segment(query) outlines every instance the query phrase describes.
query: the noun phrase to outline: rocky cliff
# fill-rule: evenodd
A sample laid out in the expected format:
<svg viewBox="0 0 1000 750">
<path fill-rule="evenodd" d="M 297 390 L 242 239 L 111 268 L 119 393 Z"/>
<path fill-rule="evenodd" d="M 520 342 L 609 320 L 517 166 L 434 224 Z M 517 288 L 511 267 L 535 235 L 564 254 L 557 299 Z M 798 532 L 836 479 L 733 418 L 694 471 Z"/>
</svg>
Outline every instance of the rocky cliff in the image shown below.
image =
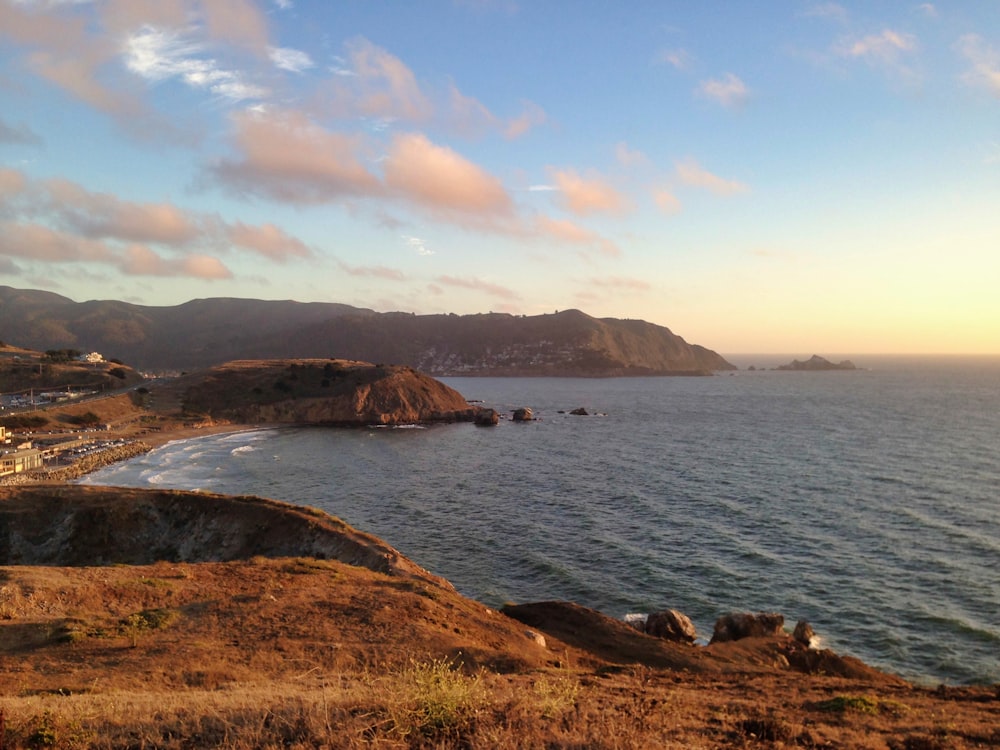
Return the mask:
<svg viewBox="0 0 1000 750">
<path fill-rule="evenodd" d="M 475 411 L 461 394 L 437 380 L 408 367 L 379 365 L 341 360 L 272 360 L 231 362 L 183 379 L 185 411 L 189 414 L 244 423 L 283 423 L 345 426 L 388 425 L 473 420 Z"/>
</svg>

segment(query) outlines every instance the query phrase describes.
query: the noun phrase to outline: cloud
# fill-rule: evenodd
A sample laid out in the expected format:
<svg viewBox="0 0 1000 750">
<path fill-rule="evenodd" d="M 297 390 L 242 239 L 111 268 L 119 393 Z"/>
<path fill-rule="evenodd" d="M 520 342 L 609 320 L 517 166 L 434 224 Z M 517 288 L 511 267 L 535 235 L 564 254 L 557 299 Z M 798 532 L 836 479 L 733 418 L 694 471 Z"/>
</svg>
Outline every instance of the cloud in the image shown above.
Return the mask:
<svg viewBox="0 0 1000 750">
<path fill-rule="evenodd" d="M 812 5 L 801 12 L 801 16 L 820 18 L 844 23 L 848 21 L 849 17 L 849 13 L 846 8 L 839 4 L 834 2 L 826 2 Z"/>
<path fill-rule="evenodd" d="M 543 125 L 548 121 L 548 117 L 545 111 L 537 105 L 531 102 L 524 102 L 522 114 L 510 120 L 506 124 L 503 131 L 504 137 L 510 140 L 516 139 L 524 135 L 536 127 Z"/>
<path fill-rule="evenodd" d="M 404 236 L 403 239 L 405 244 L 413 250 L 418 255 L 423 257 L 434 255 L 434 251 L 428 248 L 424 239 L 413 236 Z"/>
<path fill-rule="evenodd" d="M 616 144 L 615 151 L 616 159 L 621 166 L 627 168 L 641 167 L 647 165 L 649 161 L 645 154 L 641 151 L 630 149 L 624 141 Z"/>
<path fill-rule="evenodd" d="M 252 251 L 273 261 L 281 263 L 287 262 L 291 258 L 309 258 L 314 255 L 302 241 L 289 235 L 281 229 L 270 223 L 257 226 L 246 225 L 241 222 L 237 222 L 227 227 L 226 233 L 230 241 L 234 244 Z"/>
<path fill-rule="evenodd" d="M 928 17 L 932 18 L 936 18 L 938 16 L 938 12 L 934 4 L 928 2 L 924 2 L 917 6 L 918 10 Z"/>
<path fill-rule="evenodd" d="M 519 295 L 512 290 L 506 287 L 476 278 L 462 278 L 446 275 L 439 276 L 434 280 L 438 283 L 447 286 L 455 287 L 484 292 L 493 296 L 505 299 L 518 299 Z"/>
<path fill-rule="evenodd" d="M 309 55 L 303 51 L 287 48 L 268 47 L 268 54 L 274 65 L 280 69 L 295 73 L 301 73 L 305 70 L 315 67 L 315 64 Z"/>
<path fill-rule="evenodd" d="M 237 158 L 220 160 L 208 170 L 218 181 L 236 192 L 261 196 L 293 204 L 311 204 L 322 203 L 345 197 L 371 195 L 382 191 L 378 179 L 364 167 L 358 158 L 358 153 L 364 149 L 361 137 L 326 131 L 299 111 L 261 113 L 239 113 L 233 116 Z"/>
<path fill-rule="evenodd" d="M 984 89 L 996 97 L 1000 97 L 1000 52 L 986 43 L 981 36 L 974 34 L 969 34 L 960 38 L 956 45 L 958 51 L 972 66 L 962 74 L 961 79 L 966 85 Z"/>
<path fill-rule="evenodd" d="M 834 53 L 843 58 L 863 60 L 872 67 L 885 71 L 905 83 L 913 84 L 918 81 L 918 73 L 905 62 L 906 56 L 916 52 L 918 45 L 916 37 L 910 34 L 885 28 L 881 33 L 868 35 L 860 38 L 850 38 L 841 40 L 834 48 Z"/>
<path fill-rule="evenodd" d="M 743 106 L 749 98 L 749 90 L 743 81 L 732 73 L 726 73 L 722 78 L 703 81 L 699 86 L 698 91 L 702 96 L 712 100 L 727 108 L 735 108 Z"/>
<path fill-rule="evenodd" d="M 599 213 L 620 213 L 628 209 L 628 202 L 624 196 L 599 176 L 582 177 L 573 170 L 552 170 L 551 175 L 561 195 L 563 207 L 578 216 L 583 216 Z"/>
<path fill-rule="evenodd" d="M 140 203 L 123 200 L 113 195 L 92 192 L 73 182 L 62 179 L 33 181 L 17 170 L 0 169 L 0 215 L 14 220 L 4 223 L 5 240 L 0 255 L 15 255 L 45 262 L 94 262 L 114 265 L 125 273 L 136 274 L 228 278 L 232 274 L 219 260 L 195 251 L 201 246 L 210 246 L 224 252 L 247 250 L 276 262 L 312 257 L 312 253 L 303 243 L 272 224 L 256 226 L 238 222 L 230 224 L 214 216 L 185 210 L 169 203 Z M 150 248 L 150 244 L 168 249 L 175 257 L 168 258 Z"/>
<path fill-rule="evenodd" d="M 16 126 L 10 125 L 0 118 L 0 144 L 27 145 L 41 145 L 42 139 L 29 128 L 23 125 Z"/>
<path fill-rule="evenodd" d="M 677 197 L 669 190 L 665 188 L 660 188 L 653 191 L 653 198 L 656 205 L 661 212 L 670 215 L 680 213 L 682 209 L 681 203 Z"/>
<path fill-rule="evenodd" d="M 547 237 L 563 242 L 596 248 L 599 252 L 610 257 L 618 257 L 622 254 L 620 249 L 614 242 L 580 226 L 570 221 L 554 219 L 544 216 L 539 216 L 536 220 L 536 231 L 540 236 Z"/>
<path fill-rule="evenodd" d="M 359 277 L 370 277 L 393 281 L 406 281 L 406 276 L 401 271 L 383 266 L 352 266 L 338 260 L 338 265 L 343 271 L 349 275 Z"/>
<path fill-rule="evenodd" d="M 676 174 L 683 184 L 694 187 L 705 189 L 717 195 L 726 196 L 745 192 L 749 190 L 748 186 L 741 182 L 720 177 L 706 170 L 694 159 L 690 159 L 676 163 Z"/>
<path fill-rule="evenodd" d="M 140 245 L 131 245 L 125 249 L 122 258 L 118 264 L 121 271 L 128 275 L 163 277 L 184 277 L 211 280 L 232 278 L 233 274 L 222 262 L 213 257 L 198 254 L 188 255 L 178 258 L 164 258 L 147 247 Z"/>
<path fill-rule="evenodd" d="M 178 78 L 190 87 L 207 90 L 220 97 L 235 102 L 266 97 L 269 92 L 265 88 L 246 82 L 241 73 L 222 67 L 215 59 L 197 56 L 203 51 L 203 46 L 171 29 L 161 29 L 146 25 L 128 37 L 125 43 L 125 64 L 127 69 L 144 79 L 155 82 L 174 78 Z"/>
<path fill-rule="evenodd" d="M 334 86 L 333 108 L 335 113 L 342 116 L 359 115 L 370 117 L 389 117 L 418 122 L 428 120 L 433 111 L 429 98 L 425 95 L 411 70 L 398 58 L 364 38 L 358 38 L 347 44 L 347 67 L 352 75 L 339 77 Z"/>
<path fill-rule="evenodd" d="M 122 200 L 112 195 L 90 192 L 75 183 L 58 178 L 41 183 L 48 197 L 48 210 L 57 222 L 74 232 L 90 238 L 113 238 L 127 241 L 178 244 L 189 242 L 199 235 L 200 229 L 183 211 L 169 204 L 141 204 Z"/>
<path fill-rule="evenodd" d="M 658 53 L 654 58 L 655 62 L 661 64 L 668 64 L 679 70 L 686 70 L 691 66 L 693 59 L 689 52 L 683 49 L 675 49 L 673 50 L 664 50 Z"/>
<path fill-rule="evenodd" d="M 432 144 L 423 134 L 405 134 L 396 137 L 383 164 L 385 186 L 391 193 L 436 215 L 445 215 L 460 223 L 484 221 L 508 220 L 514 217 L 514 208 L 510 197 L 499 180 L 449 148 Z"/>
</svg>

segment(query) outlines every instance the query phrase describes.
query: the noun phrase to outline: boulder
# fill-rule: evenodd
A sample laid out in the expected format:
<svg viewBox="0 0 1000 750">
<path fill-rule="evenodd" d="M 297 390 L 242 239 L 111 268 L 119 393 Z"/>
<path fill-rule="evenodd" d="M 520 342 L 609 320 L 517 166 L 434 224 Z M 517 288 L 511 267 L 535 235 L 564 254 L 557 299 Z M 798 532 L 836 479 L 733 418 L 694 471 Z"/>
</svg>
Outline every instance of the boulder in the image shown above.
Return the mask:
<svg viewBox="0 0 1000 750">
<path fill-rule="evenodd" d="M 799 620 L 796 625 L 793 632 L 793 638 L 806 647 L 812 647 L 816 639 L 816 635 L 810 624 L 804 620 Z"/>
<path fill-rule="evenodd" d="M 647 618 L 645 624 L 645 632 L 650 635 L 670 641 L 688 643 L 694 643 L 697 636 L 696 628 L 687 616 L 675 610 L 665 610 L 650 614 Z"/>
<path fill-rule="evenodd" d="M 782 633 L 784 622 L 784 616 L 778 613 L 744 613 L 729 613 L 719 618 L 714 625 L 714 631 L 710 643 L 733 641 L 753 637 L 764 637 L 778 635 Z"/>
<path fill-rule="evenodd" d="M 534 419 L 532 410 L 527 407 L 521 407 L 515 410 L 514 410 L 512 419 L 516 422 L 522 422 L 531 421 Z"/>
<path fill-rule="evenodd" d="M 583 416 L 587 416 L 589 415 L 586 409 L 582 407 L 574 409 L 569 412 L 572 415 Z"/>
<path fill-rule="evenodd" d="M 474 419 L 474 424 L 478 426 L 496 426 L 499 421 L 499 413 L 495 410 L 491 408 L 483 408 L 477 410 Z"/>
</svg>

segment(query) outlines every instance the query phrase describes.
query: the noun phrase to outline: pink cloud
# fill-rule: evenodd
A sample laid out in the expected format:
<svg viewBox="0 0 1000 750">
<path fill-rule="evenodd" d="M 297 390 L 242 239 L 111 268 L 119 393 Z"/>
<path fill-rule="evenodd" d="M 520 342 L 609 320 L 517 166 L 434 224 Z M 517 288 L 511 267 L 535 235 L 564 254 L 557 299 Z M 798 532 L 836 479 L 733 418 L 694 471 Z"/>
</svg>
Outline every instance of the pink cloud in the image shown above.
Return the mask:
<svg viewBox="0 0 1000 750">
<path fill-rule="evenodd" d="M 119 265 L 121 272 L 131 275 L 173 277 L 177 276 L 211 280 L 232 278 L 232 274 L 221 261 L 213 257 L 195 254 L 173 259 L 164 258 L 145 246 L 139 245 L 131 245 L 124 250 Z"/>
<path fill-rule="evenodd" d="M 982 88 L 996 97 L 1000 97 L 1000 51 L 987 44 L 983 38 L 976 34 L 969 34 L 960 38 L 956 46 L 960 54 L 970 63 L 971 67 L 963 74 L 962 79 L 967 85 Z"/>
<path fill-rule="evenodd" d="M 406 134 L 395 137 L 384 165 L 385 186 L 394 194 L 428 210 L 433 214 L 443 214 L 459 219 L 459 223 L 469 220 L 488 221 L 513 218 L 513 204 L 501 182 L 484 170 L 448 148 L 432 144 L 423 134 Z"/>
<path fill-rule="evenodd" d="M 433 112 L 432 104 L 421 88 L 412 71 L 398 58 L 364 38 L 358 38 L 347 44 L 348 66 L 348 75 L 339 76 L 331 84 L 332 89 L 331 106 L 335 115 L 403 119 L 409 121 L 424 121 L 430 118 Z"/>
<path fill-rule="evenodd" d="M 346 273 L 352 276 L 377 278 L 394 281 L 403 281 L 407 278 L 401 271 L 383 266 L 352 266 L 342 262 L 338 262 L 338 266 Z"/>
<path fill-rule="evenodd" d="M 620 213 L 627 209 L 628 203 L 624 196 L 598 176 L 582 177 L 573 170 L 552 171 L 552 177 L 561 194 L 563 207 L 575 214 L 582 216 L 598 213 Z"/>
<path fill-rule="evenodd" d="M 629 148 L 628 144 L 624 142 L 619 142 L 615 148 L 615 153 L 616 159 L 622 167 L 631 168 L 645 166 L 650 162 L 643 152 Z"/>
<path fill-rule="evenodd" d="M 5 221 L 0 227 L 0 255 L 23 258 L 47 262 L 112 262 L 116 257 L 110 247 L 104 243 L 95 240 L 85 239 L 38 224 L 17 224 Z"/>
<path fill-rule="evenodd" d="M 290 257 L 308 258 L 313 255 L 309 248 L 300 240 L 287 234 L 285 231 L 270 223 L 257 226 L 246 225 L 241 222 L 237 222 L 227 227 L 228 238 L 231 242 L 241 247 L 248 249 L 276 262 L 286 262 Z"/>
<path fill-rule="evenodd" d="M 199 235 L 200 231 L 196 223 L 181 210 L 171 204 L 142 204 L 124 201 L 112 195 L 90 192 L 75 183 L 58 178 L 42 183 L 50 198 L 51 209 L 61 222 L 87 237 L 96 238 L 108 237 L 130 241 L 180 244 L 191 241 Z"/>
<path fill-rule="evenodd" d="M 239 154 L 238 158 L 221 160 L 210 170 L 222 183 L 239 192 L 258 195 L 286 202 L 306 204 L 321 203 L 345 196 L 363 196 L 380 192 L 379 181 L 359 161 L 358 154 L 363 148 L 362 138 L 328 131 L 317 125 L 301 112 L 287 111 L 272 114 L 240 113 L 233 117 L 236 134 L 235 146 Z"/>
<path fill-rule="evenodd" d="M 524 102 L 522 114 L 508 121 L 504 129 L 504 136 L 511 140 L 516 139 L 524 135 L 536 127 L 543 125 L 548 121 L 548 117 L 545 111 L 537 105 L 531 102 Z"/>
<path fill-rule="evenodd" d="M 484 292 L 494 296 L 506 299 L 516 299 L 520 297 L 509 288 L 476 278 L 462 278 L 444 275 L 436 278 L 437 282 L 444 285 Z"/>
<path fill-rule="evenodd" d="M 538 233 L 542 236 L 547 236 L 562 242 L 593 247 L 603 254 L 613 257 L 621 256 L 621 250 L 615 243 L 570 221 L 553 219 L 541 215 L 536 221 Z"/>
<path fill-rule="evenodd" d="M 735 180 L 726 179 L 713 174 L 704 168 L 692 158 L 676 164 L 676 172 L 678 177 L 684 184 L 708 190 L 716 194 L 725 196 L 745 192 L 750 189 L 743 183 Z"/>
<path fill-rule="evenodd" d="M 660 211 L 666 214 L 671 215 L 679 213 L 682 209 L 680 200 L 668 189 L 662 188 L 653 191 L 653 198 L 656 205 Z"/>
</svg>

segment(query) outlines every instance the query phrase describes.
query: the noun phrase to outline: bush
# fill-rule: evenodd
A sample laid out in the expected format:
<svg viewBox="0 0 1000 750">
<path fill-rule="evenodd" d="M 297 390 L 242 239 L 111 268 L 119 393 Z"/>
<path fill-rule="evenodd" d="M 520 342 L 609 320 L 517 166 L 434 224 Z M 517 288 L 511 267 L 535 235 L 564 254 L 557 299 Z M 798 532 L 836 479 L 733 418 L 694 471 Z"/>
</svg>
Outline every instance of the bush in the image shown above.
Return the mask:
<svg viewBox="0 0 1000 750">
<path fill-rule="evenodd" d="M 115 367 L 108 371 L 111 376 L 121 379 L 126 379 L 127 373 L 125 369 L 121 367 Z"/>
<path fill-rule="evenodd" d="M 101 423 L 102 421 L 100 416 L 91 411 L 89 411 L 84 414 L 78 415 L 74 415 L 67 417 L 67 421 L 71 424 L 79 426 L 93 426 Z"/>
</svg>

